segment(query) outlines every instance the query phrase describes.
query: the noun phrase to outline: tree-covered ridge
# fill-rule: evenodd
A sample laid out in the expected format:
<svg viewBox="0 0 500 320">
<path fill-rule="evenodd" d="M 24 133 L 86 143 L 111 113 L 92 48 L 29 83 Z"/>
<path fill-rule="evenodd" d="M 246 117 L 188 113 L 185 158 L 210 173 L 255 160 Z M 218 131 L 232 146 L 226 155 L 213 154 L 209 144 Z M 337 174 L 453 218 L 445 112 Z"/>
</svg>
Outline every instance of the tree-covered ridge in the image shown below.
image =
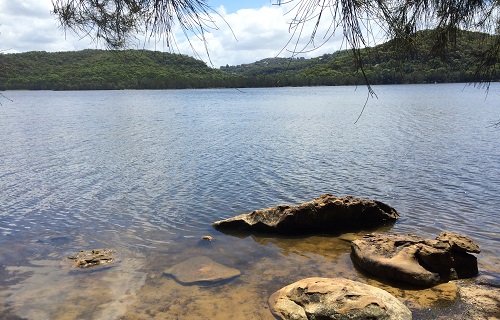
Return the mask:
<svg viewBox="0 0 500 320">
<path fill-rule="evenodd" d="M 193 88 L 236 87 L 313 86 L 318 85 L 365 85 L 358 61 L 354 58 L 351 50 L 344 50 L 310 59 L 267 58 L 250 64 L 222 67 L 218 70 L 209 67 L 202 61 L 183 55 L 141 50 L 108 51 L 98 50 L 82 50 L 84 51 L 51 53 L 43 52 L 31 52 L 15 54 L 0 54 L 0 89 L 55 90 L 130 89 L 170 89 Z M 464 31 L 459 33 L 454 43 L 449 43 L 445 50 L 436 51 L 431 30 L 418 33 L 409 47 L 407 43 L 402 47 L 395 39 L 373 48 L 366 48 L 361 51 L 364 70 L 370 84 L 428 83 L 441 82 L 475 82 L 477 62 L 489 41 L 498 41 L 495 36 Z M 499 61 L 490 61 L 493 67 L 490 77 L 493 81 L 500 81 Z"/>
<path fill-rule="evenodd" d="M 472 82 L 477 80 L 476 75 L 478 62 L 488 44 L 495 41 L 497 36 L 465 31 L 459 32 L 456 41 L 448 43 L 444 50 L 436 50 L 433 34 L 434 31 L 426 30 L 417 33 L 411 46 L 406 43 L 402 47 L 396 39 L 372 48 L 366 48 L 361 50 L 363 66 L 370 84 L 432 83 L 437 82 Z M 289 85 L 342 85 L 365 84 L 362 75 L 359 71 L 360 66 L 352 54 L 352 50 L 345 50 L 309 59 L 293 59 L 279 58 L 265 59 L 249 64 L 221 67 L 225 71 L 232 74 L 248 76 L 259 78 L 262 83 L 274 82 Z M 493 81 L 500 81 L 500 63 L 496 61 L 490 61 L 492 66 L 489 78 Z"/>
<path fill-rule="evenodd" d="M 498 40 L 495 36 L 479 33 L 464 31 L 459 32 L 454 42 L 449 42 L 443 49 L 435 43 L 434 31 L 428 30 L 417 33 L 410 47 L 406 42 L 403 47 L 395 39 L 384 44 L 371 48 L 362 49 L 363 66 L 370 84 L 381 84 L 463 82 L 472 82 L 484 79 L 495 81 L 500 80 L 499 61 L 490 61 L 491 65 L 478 71 L 478 65 L 486 48 L 493 42 Z M 356 62 L 348 55 L 344 55 L 317 66 L 303 70 L 303 75 L 316 78 L 320 76 L 339 79 L 345 79 L 349 72 L 356 69 Z M 352 81 L 359 81 L 360 76 L 353 75 Z M 489 75 L 484 75 L 485 70 L 491 71 Z"/>
<path fill-rule="evenodd" d="M 162 89 L 224 87 L 228 86 L 228 74 L 208 67 L 204 62 L 185 55 L 174 54 L 142 50 L 107 51 L 103 50 L 84 50 L 82 51 L 49 53 L 45 52 L 32 52 L 0 55 L 0 89 L 57 90 L 126 89 Z"/>
</svg>

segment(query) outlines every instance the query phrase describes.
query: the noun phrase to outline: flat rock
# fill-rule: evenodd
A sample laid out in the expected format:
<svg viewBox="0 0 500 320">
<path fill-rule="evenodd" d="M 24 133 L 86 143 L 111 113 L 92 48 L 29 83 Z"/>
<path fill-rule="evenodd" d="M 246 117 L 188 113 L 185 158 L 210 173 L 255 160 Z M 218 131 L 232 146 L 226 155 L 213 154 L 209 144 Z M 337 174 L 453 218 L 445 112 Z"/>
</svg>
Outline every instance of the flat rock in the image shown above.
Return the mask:
<svg viewBox="0 0 500 320">
<path fill-rule="evenodd" d="M 205 256 L 200 256 L 191 258 L 172 267 L 164 271 L 165 274 L 173 276 L 178 282 L 185 284 L 193 284 L 197 283 L 204 284 L 215 283 L 221 281 L 237 277 L 241 275 L 240 271 L 236 269 L 228 267 L 214 261 L 210 258 Z"/>
<path fill-rule="evenodd" d="M 358 230 L 375 227 L 394 221 L 399 218 L 397 211 L 393 208 L 379 201 L 361 199 L 348 196 L 341 199 L 330 194 L 325 194 L 313 200 L 296 206 L 288 205 L 281 205 L 236 216 L 228 219 L 218 221 L 211 224 L 220 231 L 246 231 L 288 233 L 306 233 L 318 231 L 331 232 Z"/>
<path fill-rule="evenodd" d="M 113 255 L 115 251 L 111 249 L 94 249 L 90 250 L 82 250 L 75 254 L 67 257 L 73 261 L 72 268 L 89 268 L 102 265 L 110 264 L 116 261 Z"/>
<path fill-rule="evenodd" d="M 316 277 L 301 280 L 287 286 L 274 293 L 268 300 L 273 313 L 282 319 L 287 320 L 328 319 L 347 320 L 375 319 L 394 320 L 405 320 L 413 318 L 411 312 L 406 306 L 393 296 L 384 290 L 365 284 L 341 278 L 322 278 Z"/>
<path fill-rule="evenodd" d="M 470 239 L 464 236 L 448 232 L 442 232 L 435 240 L 427 239 L 413 235 L 402 235 L 372 234 L 366 235 L 361 239 L 351 241 L 352 258 L 362 269 L 379 277 L 420 286 L 430 286 L 461 278 L 469 278 L 478 275 L 477 258 L 467 252 L 480 253 L 479 247 Z"/>
</svg>

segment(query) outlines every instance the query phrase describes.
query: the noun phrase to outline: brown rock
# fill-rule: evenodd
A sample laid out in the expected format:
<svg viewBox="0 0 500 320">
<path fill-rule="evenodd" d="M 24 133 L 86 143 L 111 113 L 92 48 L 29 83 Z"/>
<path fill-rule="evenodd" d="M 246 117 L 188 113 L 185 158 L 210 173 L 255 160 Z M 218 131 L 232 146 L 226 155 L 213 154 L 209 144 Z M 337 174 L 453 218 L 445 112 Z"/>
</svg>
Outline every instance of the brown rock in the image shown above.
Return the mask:
<svg viewBox="0 0 500 320">
<path fill-rule="evenodd" d="M 183 284 L 208 283 L 212 283 L 237 277 L 242 273 L 239 270 L 222 265 L 205 256 L 200 256 L 191 258 L 164 271 L 164 273 L 173 276 L 178 281 Z"/>
<path fill-rule="evenodd" d="M 115 260 L 113 256 L 115 250 L 109 249 L 93 249 L 91 250 L 82 250 L 76 254 L 72 256 L 68 256 L 68 259 L 74 260 L 72 267 L 77 268 L 86 268 L 113 263 Z"/>
<path fill-rule="evenodd" d="M 281 205 L 261 210 L 257 210 L 247 214 L 243 214 L 224 220 L 218 221 L 211 224 L 217 229 L 223 231 L 247 231 L 289 233 L 304 233 L 316 231 L 333 232 L 355 230 L 379 226 L 396 220 L 399 216 L 395 209 L 381 202 L 373 200 L 367 200 L 351 197 L 339 198 L 329 194 L 324 194 L 316 199 L 295 206 L 287 205 Z"/>
<path fill-rule="evenodd" d="M 439 236 L 435 239 L 442 242 L 448 243 L 453 251 L 463 252 L 480 253 L 479 247 L 468 237 L 450 232 L 441 232 Z"/>
<path fill-rule="evenodd" d="M 268 301 L 274 314 L 285 320 L 330 319 L 346 320 L 351 319 L 371 319 L 402 320 L 411 319 L 411 311 L 394 297 L 384 290 L 372 286 L 341 278 L 308 278 L 296 282 L 281 289 L 273 294 Z"/>
<path fill-rule="evenodd" d="M 413 235 L 378 235 L 370 234 L 351 243 L 352 258 L 363 270 L 381 277 L 420 286 L 433 286 L 437 284 L 460 278 L 469 278 L 478 274 L 477 258 L 465 251 L 479 252 L 479 248 L 471 240 L 466 237 L 452 233 L 443 233 L 435 240 L 426 239 Z M 446 234 L 446 238 L 441 236 Z"/>
</svg>

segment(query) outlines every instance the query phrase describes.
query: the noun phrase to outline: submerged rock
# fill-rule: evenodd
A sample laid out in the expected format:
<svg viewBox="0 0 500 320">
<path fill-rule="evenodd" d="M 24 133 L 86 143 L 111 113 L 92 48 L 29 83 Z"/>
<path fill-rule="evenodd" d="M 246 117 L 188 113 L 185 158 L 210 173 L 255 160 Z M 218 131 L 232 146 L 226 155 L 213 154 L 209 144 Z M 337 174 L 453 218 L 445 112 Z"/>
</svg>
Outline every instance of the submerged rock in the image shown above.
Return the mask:
<svg viewBox="0 0 500 320">
<path fill-rule="evenodd" d="M 112 263 L 116 260 L 112 255 L 116 252 L 111 249 L 94 249 L 90 250 L 81 250 L 76 254 L 68 257 L 68 259 L 74 260 L 72 267 L 77 268 L 88 268 Z"/>
<path fill-rule="evenodd" d="M 275 314 L 285 320 L 330 319 L 346 320 L 365 319 L 404 320 L 412 318 L 411 311 L 392 295 L 381 289 L 365 284 L 341 278 L 316 278 L 303 279 L 287 286 L 274 293 L 269 300 L 270 307 Z"/>
<path fill-rule="evenodd" d="M 434 240 L 426 239 L 413 235 L 394 235 L 370 234 L 351 243 L 352 259 L 364 270 L 380 277 L 420 286 L 433 286 L 437 284 L 461 278 L 469 278 L 478 274 L 477 258 L 467 252 L 480 253 L 479 247 L 470 239 L 464 236 L 448 232 L 443 232 Z"/>
<path fill-rule="evenodd" d="M 212 283 L 237 277 L 242 274 L 239 270 L 222 265 L 205 256 L 200 256 L 191 258 L 172 267 L 164 271 L 165 274 L 173 276 L 178 281 L 184 284 L 207 283 Z"/>
<path fill-rule="evenodd" d="M 316 199 L 295 206 L 287 205 L 279 205 L 275 207 L 254 211 L 247 214 L 243 214 L 227 219 L 215 222 L 211 224 L 217 229 L 223 231 L 247 231 L 289 233 L 305 233 L 315 231 L 333 232 L 355 230 L 379 226 L 389 222 L 393 222 L 400 217 L 395 209 L 379 201 L 361 199 L 348 196 L 340 198 L 325 193 Z"/>
</svg>

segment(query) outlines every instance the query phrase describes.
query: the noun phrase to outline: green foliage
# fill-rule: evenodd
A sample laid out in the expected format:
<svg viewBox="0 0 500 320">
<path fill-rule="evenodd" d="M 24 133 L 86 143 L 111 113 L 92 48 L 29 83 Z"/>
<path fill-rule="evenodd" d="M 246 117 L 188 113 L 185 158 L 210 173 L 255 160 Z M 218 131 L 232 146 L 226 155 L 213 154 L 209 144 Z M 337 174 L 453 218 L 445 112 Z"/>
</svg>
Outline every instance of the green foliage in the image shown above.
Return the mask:
<svg viewBox="0 0 500 320">
<path fill-rule="evenodd" d="M 93 50 L 82 50 L 84 51 L 51 53 L 45 52 L 32 52 L 0 55 L 0 89 L 7 90 L 67 90 L 132 89 L 167 89 L 190 88 L 229 87 L 233 81 L 228 82 L 229 78 L 234 79 L 239 76 L 230 76 L 222 71 L 210 68 L 202 61 L 184 55 L 138 50 L 113 51 Z"/>
<path fill-rule="evenodd" d="M 360 50 L 364 69 L 370 84 L 430 83 L 439 82 L 463 82 L 500 81 L 499 61 L 491 61 L 491 73 L 487 75 L 487 79 L 482 79 L 478 64 L 485 49 L 499 39 L 496 36 L 465 31 L 459 31 L 454 42 L 449 42 L 443 50 L 435 51 L 434 31 L 426 30 L 417 33 L 412 41 L 412 45 L 401 47 L 397 40 L 393 40 L 378 46 Z M 220 67 L 223 71 L 236 75 L 240 75 L 266 79 L 266 83 L 274 82 L 278 85 L 283 84 L 299 86 L 310 85 L 359 85 L 366 84 L 359 70 L 358 61 L 350 49 L 311 59 L 289 59 L 283 58 L 265 59 L 254 63 L 235 66 Z"/>
<path fill-rule="evenodd" d="M 0 90 L 87 90 L 110 89 L 168 89 L 234 87 L 271 87 L 294 86 L 349 85 L 361 85 L 366 84 L 350 49 L 309 59 L 299 58 L 269 58 L 249 64 L 222 67 L 218 70 L 210 68 L 203 62 L 184 55 L 138 50 L 111 51 L 93 50 L 52 53 L 42 52 L 31 52 L 16 54 L 0 54 Z M 432 31 L 423 31 L 416 34 L 411 46 L 400 47 L 396 39 L 378 46 L 361 50 L 366 75 L 370 84 L 429 83 L 440 82 L 468 82 L 481 81 L 477 76 L 477 62 L 490 42 L 498 41 L 497 36 L 463 31 L 459 32 L 454 43 L 449 42 L 445 49 L 435 52 Z M 492 61 L 492 72 L 489 76 L 494 81 L 500 81 L 499 61 Z"/>
</svg>

